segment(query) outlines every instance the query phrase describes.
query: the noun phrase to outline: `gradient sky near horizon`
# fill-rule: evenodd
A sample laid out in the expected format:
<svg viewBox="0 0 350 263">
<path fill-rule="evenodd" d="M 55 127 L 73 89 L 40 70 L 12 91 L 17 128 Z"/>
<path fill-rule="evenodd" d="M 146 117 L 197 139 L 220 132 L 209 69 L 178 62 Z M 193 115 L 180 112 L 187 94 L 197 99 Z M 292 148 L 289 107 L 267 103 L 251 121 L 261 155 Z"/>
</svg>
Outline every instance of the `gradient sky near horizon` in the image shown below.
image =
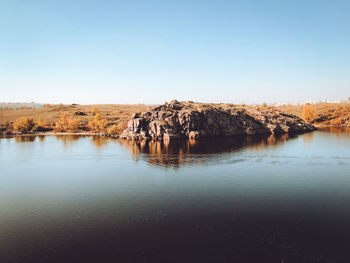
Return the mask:
<svg viewBox="0 0 350 263">
<path fill-rule="evenodd" d="M 55 0 L 0 0 L 0 101 L 56 103 L 138 103 L 155 104 L 175 99 L 208 102 L 254 103 L 294 102 L 298 101 L 343 98 L 350 95 L 350 1 L 299 0 L 191 1 L 161 1 Z"/>
</svg>

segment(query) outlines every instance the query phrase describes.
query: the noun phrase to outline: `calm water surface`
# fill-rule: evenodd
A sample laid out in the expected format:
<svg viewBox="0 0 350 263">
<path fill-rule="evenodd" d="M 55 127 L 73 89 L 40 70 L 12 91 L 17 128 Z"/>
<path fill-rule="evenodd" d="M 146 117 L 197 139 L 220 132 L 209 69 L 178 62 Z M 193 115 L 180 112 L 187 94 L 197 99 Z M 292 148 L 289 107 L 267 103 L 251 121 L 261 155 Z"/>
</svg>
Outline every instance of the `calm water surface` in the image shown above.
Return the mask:
<svg viewBox="0 0 350 263">
<path fill-rule="evenodd" d="M 0 138 L 0 262 L 279 262 L 350 262 L 350 129 L 331 129 L 295 136 L 216 139 L 167 143 L 142 143 L 91 137 L 57 136 Z"/>
</svg>

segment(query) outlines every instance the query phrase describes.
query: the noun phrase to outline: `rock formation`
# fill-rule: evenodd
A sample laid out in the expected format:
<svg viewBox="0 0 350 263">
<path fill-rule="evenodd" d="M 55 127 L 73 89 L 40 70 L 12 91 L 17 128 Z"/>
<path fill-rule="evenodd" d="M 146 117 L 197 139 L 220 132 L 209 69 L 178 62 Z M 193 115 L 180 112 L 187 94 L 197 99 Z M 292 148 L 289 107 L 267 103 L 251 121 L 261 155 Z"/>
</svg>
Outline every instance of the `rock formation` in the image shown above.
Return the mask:
<svg viewBox="0 0 350 263">
<path fill-rule="evenodd" d="M 240 135 L 271 134 L 298 133 L 306 132 L 315 130 L 314 126 L 306 123 L 296 116 L 282 113 L 272 109 L 268 109 L 261 111 L 242 108 L 238 108 L 233 105 L 221 104 L 208 104 L 189 102 L 179 102 L 175 100 L 171 102 L 149 108 L 145 113 L 135 113 L 132 117 L 128 124 L 128 128 L 121 134 L 120 138 L 137 140 L 142 139 L 148 139 L 165 140 L 183 138 L 197 139 L 203 137 L 226 137 Z"/>
</svg>

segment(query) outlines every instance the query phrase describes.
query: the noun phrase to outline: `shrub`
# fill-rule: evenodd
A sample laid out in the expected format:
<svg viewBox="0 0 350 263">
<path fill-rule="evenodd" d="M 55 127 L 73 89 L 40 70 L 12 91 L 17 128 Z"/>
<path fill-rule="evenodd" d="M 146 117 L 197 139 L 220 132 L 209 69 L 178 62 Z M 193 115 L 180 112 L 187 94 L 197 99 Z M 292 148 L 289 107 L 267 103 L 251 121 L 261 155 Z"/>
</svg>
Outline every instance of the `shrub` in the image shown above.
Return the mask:
<svg viewBox="0 0 350 263">
<path fill-rule="evenodd" d="M 303 119 L 308 122 L 311 122 L 315 120 L 316 116 L 315 112 L 312 106 L 310 105 L 305 105 L 303 109 L 302 116 Z"/>
<path fill-rule="evenodd" d="M 100 113 L 96 113 L 94 116 L 94 119 L 100 121 L 98 120 L 102 120 L 102 117 Z"/>
<path fill-rule="evenodd" d="M 93 115 L 97 114 L 98 112 L 98 108 L 96 107 L 92 107 L 92 110 L 91 111 Z"/>
<path fill-rule="evenodd" d="M 55 123 L 55 131 L 62 132 L 66 131 L 67 127 L 67 117 L 65 113 L 63 111 L 60 115 L 60 116 L 59 120 Z"/>
<path fill-rule="evenodd" d="M 125 129 L 123 124 L 122 123 L 118 123 L 108 127 L 107 130 L 107 134 L 113 135 L 117 135 L 122 133 L 124 129 Z"/>
<path fill-rule="evenodd" d="M 46 121 L 40 117 L 39 116 L 37 123 L 38 126 L 44 128 L 46 127 Z"/>
<path fill-rule="evenodd" d="M 64 125 L 59 121 L 58 120 L 55 124 L 54 130 L 57 132 L 62 132 L 66 131 Z"/>
<path fill-rule="evenodd" d="M 127 127 L 128 126 L 128 122 L 119 122 L 119 123 L 112 125 L 107 128 L 107 134 L 114 135 L 118 135 L 122 133 Z"/>
<path fill-rule="evenodd" d="M 337 118 L 330 121 L 331 125 L 338 126 L 342 126 L 344 123 L 342 118 Z"/>
<path fill-rule="evenodd" d="M 23 117 L 21 117 L 17 119 L 14 124 L 14 130 L 18 132 L 25 133 L 27 133 L 31 131 L 34 127 L 35 123 L 33 118 Z"/>
<path fill-rule="evenodd" d="M 103 119 L 100 113 L 96 113 L 93 119 L 94 120 L 89 121 L 88 126 L 89 130 L 97 132 L 105 132 L 107 127 L 109 123 L 107 120 Z"/>
<path fill-rule="evenodd" d="M 60 116 L 59 121 L 56 122 L 55 126 L 55 130 L 61 132 L 69 131 L 73 132 L 77 132 L 79 129 L 79 125 L 80 121 L 79 119 L 71 118 L 67 118 L 67 116 L 63 111 Z"/>
<path fill-rule="evenodd" d="M 109 126 L 107 129 L 107 134 L 113 135 L 118 134 L 119 130 L 117 126 L 118 125 L 111 125 L 113 126 Z"/>
<path fill-rule="evenodd" d="M 43 132 L 51 130 L 49 129 L 51 128 L 47 128 L 47 124 L 45 120 L 44 120 L 40 117 L 39 116 L 37 123 L 32 129 L 31 131 L 34 132 Z"/>
<path fill-rule="evenodd" d="M 73 132 L 77 132 L 79 128 L 79 119 L 69 118 L 68 121 L 68 128 L 67 126 L 68 130 L 69 130 Z"/>
<path fill-rule="evenodd" d="M 88 126 L 91 131 L 100 132 L 104 132 L 106 128 L 108 125 L 108 121 L 107 121 L 104 119 L 99 120 L 93 119 L 95 120 L 91 120 L 88 124 Z"/>
</svg>

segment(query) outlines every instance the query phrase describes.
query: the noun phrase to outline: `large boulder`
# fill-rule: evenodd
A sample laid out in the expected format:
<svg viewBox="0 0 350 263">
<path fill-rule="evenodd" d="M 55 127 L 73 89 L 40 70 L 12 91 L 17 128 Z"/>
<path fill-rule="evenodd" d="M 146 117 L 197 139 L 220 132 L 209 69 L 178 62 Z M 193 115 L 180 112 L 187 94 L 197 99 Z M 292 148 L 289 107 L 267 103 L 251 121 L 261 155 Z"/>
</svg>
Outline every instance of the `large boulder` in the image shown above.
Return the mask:
<svg viewBox="0 0 350 263">
<path fill-rule="evenodd" d="M 314 126 L 306 123 L 296 116 L 284 114 L 274 110 L 256 111 L 244 109 L 237 109 L 232 105 L 223 107 L 219 105 L 188 102 L 184 102 L 172 101 L 172 102 L 150 108 L 145 112 L 141 114 L 134 114 L 128 124 L 128 128 L 121 134 L 120 138 L 129 139 L 144 139 L 165 140 L 183 138 L 197 139 L 203 137 L 226 137 L 240 135 L 271 134 L 296 133 L 306 132 L 315 130 Z"/>
</svg>

